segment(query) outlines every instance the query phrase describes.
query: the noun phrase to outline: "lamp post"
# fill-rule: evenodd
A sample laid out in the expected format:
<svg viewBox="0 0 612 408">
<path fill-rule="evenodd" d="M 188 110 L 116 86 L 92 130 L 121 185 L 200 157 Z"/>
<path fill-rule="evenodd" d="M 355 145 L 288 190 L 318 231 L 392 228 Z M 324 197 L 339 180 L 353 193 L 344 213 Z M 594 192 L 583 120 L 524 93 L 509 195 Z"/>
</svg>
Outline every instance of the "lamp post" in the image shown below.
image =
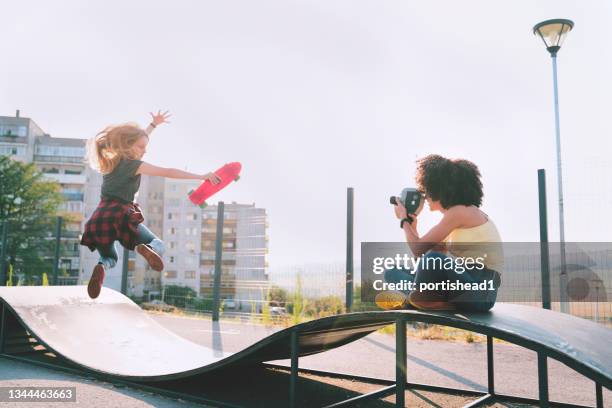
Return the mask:
<svg viewBox="0 0 612 408">
<path fill-rule="evenodd" d="M 561 270 L 560 273 L 560 304 L 561 312 L 567 313 L 569 309 L 567 302 L 567 297 L 566 288 L 568 279 L 567 279 L 564 226 L 564 212 L 562 182 L 561 147 L 560 140 L 559 106 L 558 99 L 557 70 L 556 57 L 568 32 L 572 30 L 574 24 L 571 20 L 563 19 L 553 19 L 541 22 L 535 25 L 533 29 L 534 34 L 539 36 L 543 41 L 552 58 L 553 76 L 555 117 L 556 139 L 557 173 L 558 187 L 559 213 L 560 243 Z"/>
</svg>

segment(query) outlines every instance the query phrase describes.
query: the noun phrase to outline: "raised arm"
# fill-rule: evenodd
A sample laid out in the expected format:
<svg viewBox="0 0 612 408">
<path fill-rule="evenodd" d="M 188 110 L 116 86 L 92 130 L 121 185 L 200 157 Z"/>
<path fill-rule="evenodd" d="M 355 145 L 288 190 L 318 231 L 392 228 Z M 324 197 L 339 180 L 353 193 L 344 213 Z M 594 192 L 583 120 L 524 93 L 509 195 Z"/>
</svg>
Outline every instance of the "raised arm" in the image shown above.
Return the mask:
<svg viewBox="0 0 612 408">
<path fill-rule="evenodd" d="M 151 122 L 145 130 L 145 131 L 149 136 L 151 134 L 156 127 L 164 123 L 170 123 L 167 119 L 172 116 L 168 111 L 163 112 L 163 114 L 160 109 L 157 114 L 150 113 L 152 120 Z"/>
<path fill-rule="evenodd" d="M 167 168 L 155 166 L 145 162 L 143 162 L 136 171 L 136 175 L 141 174 L 152 176 L 157 176 L 178 179 L 188 179 L 209 180 L 215 184 L 221 180 L 213 173 L 201 174 L 197 174 L 184 171 L 174 168 Z"/>
</svg>

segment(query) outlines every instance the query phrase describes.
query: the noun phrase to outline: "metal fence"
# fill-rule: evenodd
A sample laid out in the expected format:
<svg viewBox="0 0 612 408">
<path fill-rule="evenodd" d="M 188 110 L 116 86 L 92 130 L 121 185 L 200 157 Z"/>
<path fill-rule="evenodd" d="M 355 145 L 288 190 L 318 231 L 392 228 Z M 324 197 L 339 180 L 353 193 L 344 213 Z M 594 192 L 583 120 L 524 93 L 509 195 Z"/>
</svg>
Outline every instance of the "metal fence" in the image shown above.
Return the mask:
<svg viewBox="0 0 612 408">
<path fill-rule="evenodd" d="M 224 317 L 268 319 L 274 318 L 297 322 L 305 319 L 346 312 L 347 266 L 342 262 L 330 263 L 312 263 L 269 269 L 265 280 L 241 279 L 222 274 L 219 287 L 219 309 Z M 606 243 L 567 243 L 567 273 L 568 301 L 561 303 L 557 244 L 550 245 L 550 308 L 612 326 L 612 244 Z M 36 238 L 36 242 L 47 242 L 46 246 L 37 245 L 37 258 L 33 260 L 15 258 L 8 249 L 17 235 L 13 232 L 19 227 L 6 220 L 0 221 L 0 284 L 23 285 L 74 285 L 85 282 L 79 274 L 80 258 L 78 230 L 68 229 L 63 219 L 59 217 L 48 222 L 49 228 Z M 542 306 L 542 262 L 539 243 L 528 243 L 514 252 L 506 253 L 503 281 L 498 301 Z M 198 283 L 194 288 L 165 283 L 160 274 L 157 285 L 153 285 L 143 294 L 137 297 L 129 289 L 130 285 L 123 283 L 119 289 L 149 309 L 209 314 L 215 311 L 214 287 L 204 288 Z M 353 302 L 351 310 L 373 310 L 376 306 L 359 301 L 360 269 L 357 265 L 353 279 Z M 36 262 L 36 273 L 27 274 L 30 262 Z M 134 279 L 131 271 L 127 271 L 126 281 Z M 130 262 L 124 265 L 128 269 L 134 266 Z"/>
</svg>

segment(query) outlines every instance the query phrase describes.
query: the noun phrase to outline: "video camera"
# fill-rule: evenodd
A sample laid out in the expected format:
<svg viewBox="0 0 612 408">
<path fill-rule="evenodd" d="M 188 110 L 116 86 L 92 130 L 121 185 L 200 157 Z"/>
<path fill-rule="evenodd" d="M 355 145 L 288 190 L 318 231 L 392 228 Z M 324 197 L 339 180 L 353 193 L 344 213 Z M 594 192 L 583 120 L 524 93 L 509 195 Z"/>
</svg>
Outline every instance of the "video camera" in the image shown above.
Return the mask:
<svg viewBox="0 0 612 408">
<path fill-rule="evenodd" d="M 423 193 L 414 188 L 404 188 L 401 193 L 399 197 L 395 196 L 390 196 L 390 203 L 393 205 L 401 205 L 405 207 L 408 214 L 413 214 L 418 215 L 421 211 L 424 204 Z M 411 224 L 413 220 L 412 217 L 408 216 L 409 221 Z"/>
</svg>

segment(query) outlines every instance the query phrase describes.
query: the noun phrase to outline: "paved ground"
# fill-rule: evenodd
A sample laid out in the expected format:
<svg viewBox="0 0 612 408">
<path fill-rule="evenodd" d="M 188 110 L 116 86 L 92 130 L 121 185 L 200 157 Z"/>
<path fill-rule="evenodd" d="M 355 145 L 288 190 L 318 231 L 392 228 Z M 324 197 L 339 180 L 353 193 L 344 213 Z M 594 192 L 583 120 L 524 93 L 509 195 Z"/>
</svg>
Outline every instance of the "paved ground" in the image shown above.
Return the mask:
<svg viewBox="0 0 612 408">
<path fill-rule="evenodd" d="M 486 349 L 484 344 L 433 340 L 429 341 L 408 338 L 408 381 L 483 390 L 486 385 Z M 0 359 L 0 386 L 77 386 L 78 403 L 53 404 L 53 406 L 116 407 L 189 407 L 195 405 L 105 383 L 26 364 Z M 390 379 L 394 379 L 394 336 L 375 333 L 366 338 L 334 350 L 300 359 L 300 367 Z M 209 320 L 152 314 L 153 318 L 172 331 L 195 342 L 224 351 L 235 352 L 269 335 L 279 329 L 260 325 L 225 321 L 215 325 Z M 495 343 L 495 359 L 497 392 L 537 397 L 536 354 L 506 343 Z M 560 363 L 549 361 L 551 399 L 594 406 L 594 384 Z M 303 388 L 308 394 L 326 393 L 333 397 L 346 397 L 374 390 L 381 387 L 347 381 L 306 376 L 302 381 Z M 459 397 L 449 397 L 426 393 L 408 392 L 407 396 L 410 406 L 435 407 L 459 407 L 469 400 Z M 287 373 L 247 372 L 238 374 L 246 379 L 267 376 L 272 387 L 265 393 L 272 393 L 286 385 Z M 233 385 L 238 379 L 221 376 L 210 380 L 211 391 L 228 384 Z M 361 406 L 392 407 L 393 396 L 382 401 L 374 402 Z M 21 407 L 42 405 L 36 404 L 15 403 L 0 405 Z M 612 401 L 612 392 L 605 390 L 604 401 Z M 288 360 L 276 363 L 288 365 Z M 252 406 L 267 406 L 256 403 Z"/>
<path fill-rule="evenodd" d="M 413 382 L 472 389 L 480 391 L 486 390 L 487 381 L 486 366 L 486 344 L 432 340 L 421 340 L 408 337 L 408 381 Z M 395 351 L 394 336 L 374 333 L 367 337 L 334 350 L 300 359 L 300 367 L 394 380 L 395 373 L 394 356 Z M 279 329 L 257 325 L 222 321 L 217 327 L 209 320 L 175 317 L 171 315 L 155 314 L 154 318 L 167 328 L 195 342 L 225 351 L 236 352 Z M 496 391 L 500 393 L 525 396 L 537 399 L 537 355 L 533 352 L 510 344 L 495 342 L 494 349 Z M 563 364 L 550 360 L 549 365 L 550 400 L 589 405 L 595 405 L 595 384 Z M 605 401 L 612 401 L 612 392 L 604 390 Z M 288 360 L 274 363 L 290 365 Z"/>
<path fill-rule="evenodd" d="M 178 401 L 129 388 L 121 387 L 95 380 L 64 373 L 58 371 L 6 359 L 0 358 L 0 387 L 76 387 L 77 402 L 55 403 L 34 403 L 18 402 L 12 403 L 0 402 L 1 407 L 13 407 L 17 408 L 36 407 L 41 408 L 45 406 L 60 407 L 81 407 L 85 408 L 98 407 L 108 407 L 143 408 L 147 407 L 176 408 L 201 407 L 202 405 Z"/>
</svg>

